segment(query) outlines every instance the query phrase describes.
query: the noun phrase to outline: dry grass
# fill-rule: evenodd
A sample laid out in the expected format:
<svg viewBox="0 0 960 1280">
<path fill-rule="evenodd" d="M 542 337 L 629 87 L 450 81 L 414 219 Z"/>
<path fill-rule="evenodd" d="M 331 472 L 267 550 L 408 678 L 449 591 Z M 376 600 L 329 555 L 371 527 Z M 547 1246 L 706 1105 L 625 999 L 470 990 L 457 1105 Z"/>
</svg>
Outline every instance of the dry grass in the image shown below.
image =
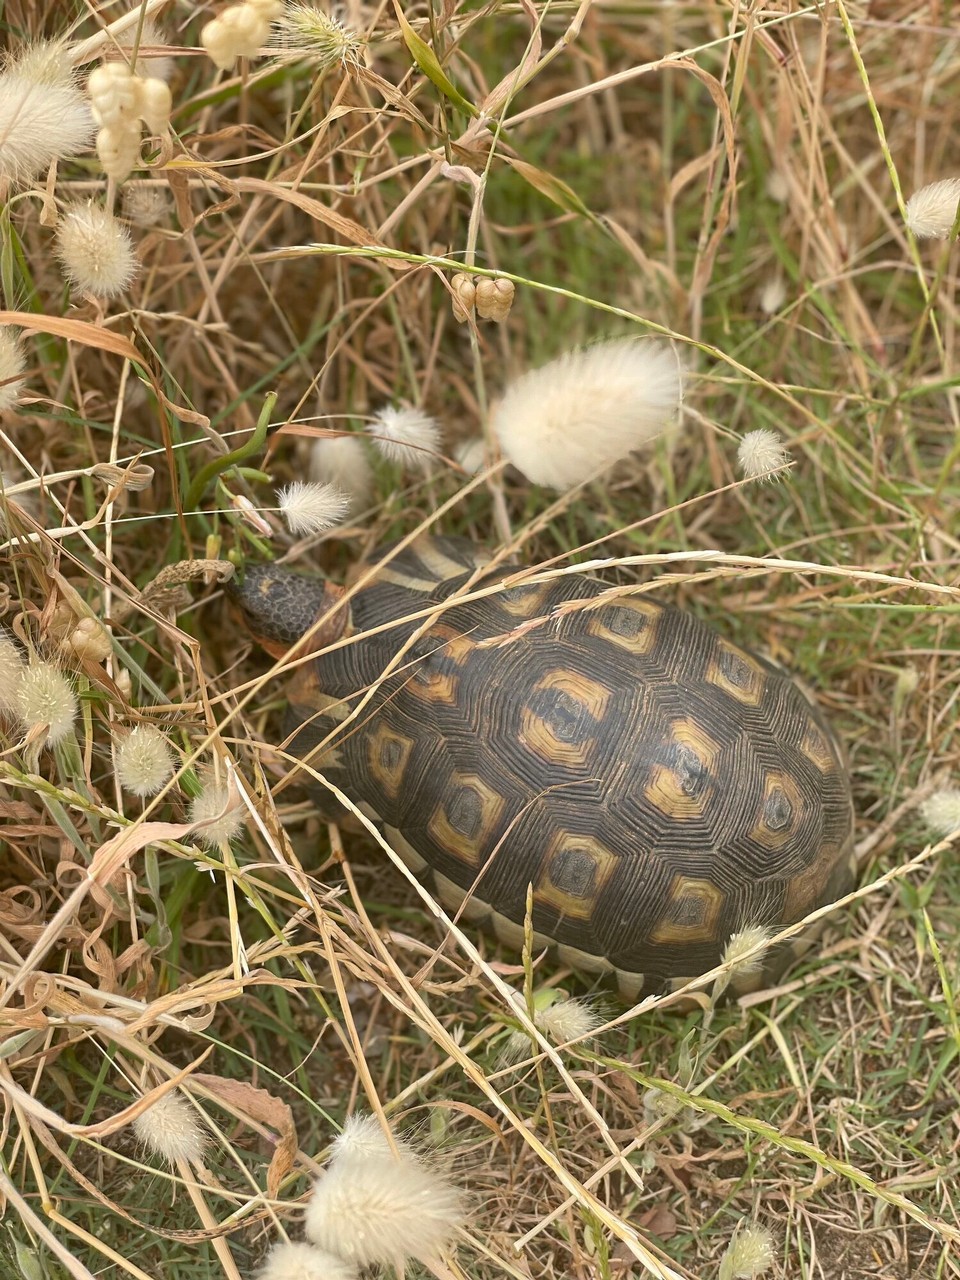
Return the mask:
<svg viewBox="0 0 960 1280">
<path fill-rule="evenodd" d="M 447 1275 L 465 1277 L 712 1277 L 741 1219 L 771 1228 L 784 1277 L 902 1280 L 960 1275 L 960 1016 L 960 875 L 949 841 L 931 848 L 913 808 L 957 763 L 958 377 L 956 245 L 911 242 L 902 226 L 900 192 L 949 174 L 957 130 L 958 45 L 948 5 L 465 4 L 403 10 L 473 112 L 442 95 L 407 52 L 392 6 L 347 3 L 344 19 L 368 38 L 359 63 L 319 74 L 308 58 L 266 56 L 220 76 L 198 48 L 199 29 L 218 6 L 149 2 L 174 44 L 174 134 L 123 187 L 164 197 L 162 211 L 134 230 L 141 273 L 120 302 L 67 299 L 50 247 L 54 214 L 74 199 L 117 198 L 89 157 L 61 165 L 53 196 L 18 192 L 1 214 L 3 301 L 30 335 L 27 393 L 0 433 L 5 488 L 4 621 L 54 656 L 51 621 L 88 610 L 108 624 L 113 652 L 102 662 L 69 660 L 83 697 L 76 747 L 29 757 L 11 733 L 0 760 L 5 839 L 0 899 L 3 1275 L 249 1277 L 271 1239 L 299 1236 L 302 1202 L 340 1121 L 355 1109 L 378 1111 L 448 1151 L 471 1199 L 470 1225 Z M 325 827 L 266 745 L 277 740 L 283 686 L 231 626 L 212 571 L 175 565 L 263 552 L 318 561 L 336 575 L 376 543 L 435 523 L 493 548 L 510 538 L 531 564 L 601 559 L 608 574 L 641 575 L 736 638 L 785 659 L 816 686 L 849 747 L 860 821 L 864 890 L 834 912 L 824 947 L 780 988 L 711 1013 L 607 1004 L 600 1037 L 558 1052 L 541 1038 L 521 1067 L 503 1067 L 501 1046 L 519 1021 L 507 989 L 578 984 L 545 959 L 533 966 L 437 916 L 374 834 Z M 354 428 L 393 398 L 423 405 L 447 424 L 447 448 L 477 432 L 505 379 L 587 337 L 653 330 L 673 334 L 692 371 L 683 431 L 650 460 L 555 502 L 499 470 L 473 486 L 448 462 L 418 480 L 379 465 L 377 506 L 312 546 L 292 545 L 274 513 L 273 486 L 302 474 L 311 433 Z M 131 1126 L 146 1094 L 175 1080 L 204 1117 L 206 1154 L 168 1167 L 139 1148 Z M 177 780 L 144 807 L 119 790 L 110 755 L 119 728 L 159 724 L 181 754 Z M 246 809 L 245 836 L 230 849 L 196 846 L 185 811 L 213 763 Z M 464 267 L 513 279 L 518 295 L 507 325 L 459 328 L 452 319 L 449 278 Z M 781 486 L 734 484 L 736 441 L 757 426 L 783 432 L 797 466 Z M 3 18 L 15 36 L 67 35 L 63 5 L 10 0 Z M 91 0 L 72 33 L 83 61 L 122 6 Z M 269 392 L 269 434 L 244 457 L 229 456 L 253 436 Z M 785 300 L 765 315 L 760 294 L 779 279 Z"/>
</svg>

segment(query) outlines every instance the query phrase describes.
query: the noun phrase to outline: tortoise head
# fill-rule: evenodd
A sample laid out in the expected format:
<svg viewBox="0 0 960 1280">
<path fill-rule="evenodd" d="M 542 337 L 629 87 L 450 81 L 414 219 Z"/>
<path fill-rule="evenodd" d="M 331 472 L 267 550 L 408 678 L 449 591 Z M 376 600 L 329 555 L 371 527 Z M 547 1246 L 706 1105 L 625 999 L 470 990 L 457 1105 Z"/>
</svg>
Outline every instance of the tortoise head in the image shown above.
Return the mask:
<svg viewBox="0 0 960 1280">
<path fill-rule="evenodd" d="M 305 575 L 280 565 L 251 565 L 246 567 L 241 581 L 233 579 L 226 586 L 227 594 L 250 634 L 272 657 L 280 658 L 312 628 L 310 642 L 300 648 L 302 652 L 318 650 L 340 638 L 347 629 L 350 618 L 349 608 L 341 603 L 345 589 L 322 578 Z"/>
</svg>

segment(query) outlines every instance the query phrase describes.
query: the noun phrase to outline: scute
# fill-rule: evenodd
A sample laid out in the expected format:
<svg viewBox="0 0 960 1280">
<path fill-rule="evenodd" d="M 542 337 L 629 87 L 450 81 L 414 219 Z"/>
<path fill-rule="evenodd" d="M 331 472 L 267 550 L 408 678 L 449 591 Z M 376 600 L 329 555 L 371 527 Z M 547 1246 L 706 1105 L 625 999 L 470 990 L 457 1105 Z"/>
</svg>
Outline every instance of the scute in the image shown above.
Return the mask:
<svg viewBox="0 0 960 1280">
<path fill-rule="evenodd" d="M 817 709 L 787 674 L 722 638 L 694 617 L 639 595 L 611 595 L 608 586 L 585 576 L 526 583 L 513 566 L 487 571 L 472 544 L 454 539 L 418 539 L 397 555 L 386 548 L 358 572 L 351 618 L 358 641 L 315 657 L 311 675 L 321 693 L 359 711 L 338 724 L 325 717 L 326 744 L 338 747 L 329 776 L 354 799 L 369 804 L 402 841 L 409 861 L 432 869 L 448 899 L 514 941 L 521 936 L 529 885 L 533 890 L 533 929 L 569 957 L 589 957 L 595 970 L 620 972 L 627 987 L 666 986 L 716 965 L 729 936 L 749 925 L 782 928 L 845 890 L 851 879 L 852 802 L 837 742 Z M 431 620 L 411 623 L 409 616 L 439 603 L 446 607 Z M 462 599 L 507 578 L 509 590 Z M 315 731 L 294 745 L 300 751 L 319 740 Z M 386 624 L 391 627 L 365 640 L 362 633 Z"/>
</svg>

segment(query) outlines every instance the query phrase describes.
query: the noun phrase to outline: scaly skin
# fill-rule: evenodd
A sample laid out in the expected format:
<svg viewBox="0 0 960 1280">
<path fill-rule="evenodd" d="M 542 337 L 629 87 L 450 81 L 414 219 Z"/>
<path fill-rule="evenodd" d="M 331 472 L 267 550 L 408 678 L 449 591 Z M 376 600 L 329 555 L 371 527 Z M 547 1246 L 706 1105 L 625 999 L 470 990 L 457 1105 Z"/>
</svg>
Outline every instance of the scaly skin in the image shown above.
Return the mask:
<svg viewBox="0 0 960 1280">
<path fill-rule="evenodd" d="M 336 605 L 343 595 L 343 589 L 323 579 L 297 573 L 284 566 L 253 565 L 246 568 L 241 582 L 231 581 L 226 588 L 229 598 L 242 615 L 243 623 L 255 640 L 274 657 L 280 657 Z M 311 648 L 318 648 L 341 635 L 347 626 L 349 614 L 345 607 L 336 610 L 315 636 Z"/>
</svg>

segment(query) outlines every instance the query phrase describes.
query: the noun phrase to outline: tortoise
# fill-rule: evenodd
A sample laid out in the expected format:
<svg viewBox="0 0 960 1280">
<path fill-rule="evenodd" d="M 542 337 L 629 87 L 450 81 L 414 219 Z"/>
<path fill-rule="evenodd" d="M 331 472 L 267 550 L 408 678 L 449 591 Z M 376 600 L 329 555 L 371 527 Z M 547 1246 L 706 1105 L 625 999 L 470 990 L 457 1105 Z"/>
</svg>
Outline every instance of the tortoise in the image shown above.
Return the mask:
<svg viewBox="0 0 960 1280">
<path fill-rule="evenodd" d="M 528 888 L 532 885 L 534 944 L 555 946 L 559 960 L 577 970 L 614 973 L 624 996 L 672 989 L 716 966 L 731 936 L 751 925 L 777 930 L 842 895 L 852 883 L 853 800 L 840 746 L 811 696 L 783 669 L 734 645 L 691 613 L 653 600 L 642 587 L 612 587 L 580 572 L 545 575 L 499 565 L 465 539 L 424 535 L 377 551 L 355 572 L 352 590 L 278 566 L 251 566 L 231 591 L 249 629 L 275 657 L 305 636 L 314 652 L 289 689 L 290 750 L 381 824 L 394 849 L 443 902 L 517 948 L 523 942 Z M 794 955 L 786 947 L 766 952 L 760 980 L 775 979 Z"/>
</svg>

